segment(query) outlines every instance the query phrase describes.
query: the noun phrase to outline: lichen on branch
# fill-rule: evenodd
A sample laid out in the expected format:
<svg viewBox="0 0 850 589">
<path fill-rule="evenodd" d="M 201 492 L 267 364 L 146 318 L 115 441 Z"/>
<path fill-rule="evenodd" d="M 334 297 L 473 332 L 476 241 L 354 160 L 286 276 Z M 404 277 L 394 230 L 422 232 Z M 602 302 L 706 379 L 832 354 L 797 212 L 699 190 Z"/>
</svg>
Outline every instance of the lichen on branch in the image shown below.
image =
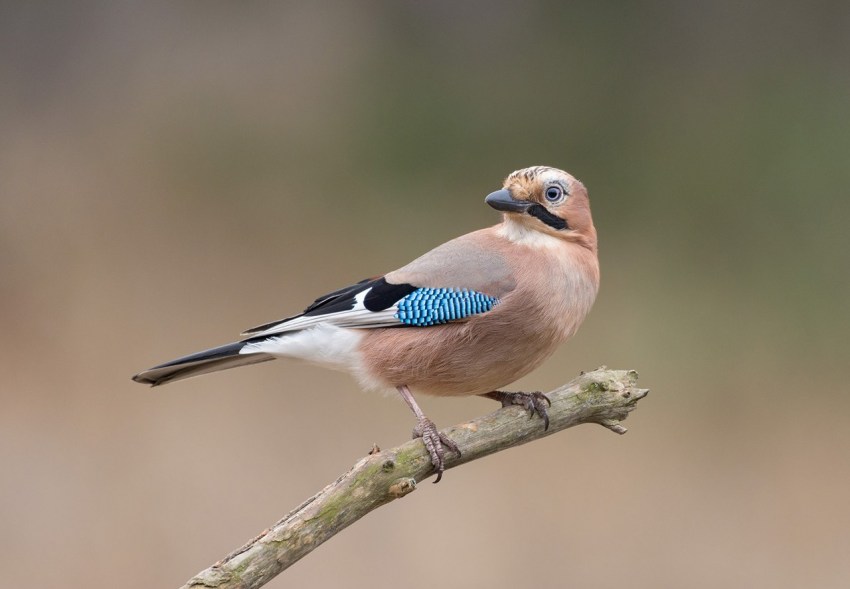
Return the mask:
<svg viewBox="0 0 850 589">
<path fill-rule="evenodd" d="M 417 489 L 417 483 L 434 474 L 430 458 L 421 441 L 417 439 L 385 451 L 375 448 L 349 470 L 249 542 L 188 581 L 181 589 L 208 587 L 223 589 L 254 589 L 260 587 L 330 538 L 373 510 L 395 499 L 403 497 Z M 637 387 L 636 371 L 612 370 L 602 367 L 594 371 L 588 372 L 547 394 L 551 402 L 548 412 L 551 427 L 544 431 L 540 417 L 530 417 L 524 408 L 517 406 L 502 408 L 490 414 L 450 428 L 443 432 L 459 446 L 463 456 L 451 454 L 446 457 L 446 470 L 499 451 L 535 440 L 583 423 L 597 423 L 619 434 L 627 432 L 621 423 L 649 391 Z"/>
</svg>

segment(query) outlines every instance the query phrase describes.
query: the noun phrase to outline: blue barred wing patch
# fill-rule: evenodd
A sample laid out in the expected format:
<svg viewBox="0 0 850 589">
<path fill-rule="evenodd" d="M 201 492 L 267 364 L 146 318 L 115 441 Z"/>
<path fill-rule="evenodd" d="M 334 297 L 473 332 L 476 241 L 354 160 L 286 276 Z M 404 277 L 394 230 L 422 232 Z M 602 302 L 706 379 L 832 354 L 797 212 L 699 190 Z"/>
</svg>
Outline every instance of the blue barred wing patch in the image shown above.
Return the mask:
<svg viewBox="0 0 850 589">
<path fill-rule="evenodd" d="M 398 301 L 395 317 L 404 324 L 423 327 L 442 324 L 489 311 L 499 302 L 497 298 L 467 289 L 445 288 L 419 288 Z"/>
</svg>

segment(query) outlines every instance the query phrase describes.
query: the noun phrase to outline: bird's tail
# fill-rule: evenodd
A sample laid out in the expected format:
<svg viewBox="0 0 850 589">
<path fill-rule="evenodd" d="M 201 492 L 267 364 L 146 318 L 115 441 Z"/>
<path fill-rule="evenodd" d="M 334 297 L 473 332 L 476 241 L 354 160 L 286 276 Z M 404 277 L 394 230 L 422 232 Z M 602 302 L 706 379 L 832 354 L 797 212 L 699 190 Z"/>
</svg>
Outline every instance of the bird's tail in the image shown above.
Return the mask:
<svg viewBox="0 0 850 589">
<path fill-rule="evenodd" d="M 263 362 L 274 359 L 272 355 L 260 352 L 256 353 L 239 353 L 249 342 L 243 341 L 228 344 L 196 353 L 162 364 L 141 372 L 131 378 L 135 381 L 156 386 L 199 375 L 241 366 Z"/>
</svg>

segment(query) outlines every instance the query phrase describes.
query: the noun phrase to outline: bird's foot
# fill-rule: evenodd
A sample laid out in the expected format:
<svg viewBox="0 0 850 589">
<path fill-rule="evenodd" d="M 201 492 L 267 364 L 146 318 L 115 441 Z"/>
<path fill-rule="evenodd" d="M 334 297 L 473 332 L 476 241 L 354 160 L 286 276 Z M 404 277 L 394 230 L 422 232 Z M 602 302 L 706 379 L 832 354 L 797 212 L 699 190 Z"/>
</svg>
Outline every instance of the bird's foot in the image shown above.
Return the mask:
<svg viewBox="0 0 850 589">
<path fill-rule="evenodd" d="M 536 391 L 528 393 L 524 392 L 514 392 L 495 391 L 482 395 L 483 396 L 501 402 L 503 408 L 514 405 L 522 406 L 529 411 L 532 417 L 536 414 L 542 418 L 544 422 L 544 431 L 548 430 L 549 426 L 549 418 L 547 408 L 551 406 L 551 401 L 545 394 Z"/>
<path fill-rule="evenodd" d="M 446 436 L 438 431 L 434 423 L 426 417 L 421 417 L 413 431 L 413 438 L 422 438 L 424 444 L 430 456 L 431 462 L 435 469 L 437 476 L 433 483 L 439 482 L 445 469 L 444 458 L 445 452 L 444 447 L 460 456 L 461 452 L 456 444 Z"/>
</svg>

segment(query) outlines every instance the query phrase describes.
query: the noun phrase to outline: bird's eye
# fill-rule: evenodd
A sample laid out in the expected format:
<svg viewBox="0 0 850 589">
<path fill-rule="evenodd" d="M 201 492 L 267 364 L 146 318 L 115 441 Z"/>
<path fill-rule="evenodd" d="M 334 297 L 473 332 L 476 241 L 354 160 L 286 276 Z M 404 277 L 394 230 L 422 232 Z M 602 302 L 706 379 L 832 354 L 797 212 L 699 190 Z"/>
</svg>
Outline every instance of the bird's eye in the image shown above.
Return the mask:
<svg viewBox="0 0 850 589">
<path fill-rule="evenodd" d="M 563 192 L 561 188 L 557 186 L 551 186 L 546 190 L 545 195 L 546 199 L 550 202 L 555 202 L 561 199 Z"/>
</svg>

